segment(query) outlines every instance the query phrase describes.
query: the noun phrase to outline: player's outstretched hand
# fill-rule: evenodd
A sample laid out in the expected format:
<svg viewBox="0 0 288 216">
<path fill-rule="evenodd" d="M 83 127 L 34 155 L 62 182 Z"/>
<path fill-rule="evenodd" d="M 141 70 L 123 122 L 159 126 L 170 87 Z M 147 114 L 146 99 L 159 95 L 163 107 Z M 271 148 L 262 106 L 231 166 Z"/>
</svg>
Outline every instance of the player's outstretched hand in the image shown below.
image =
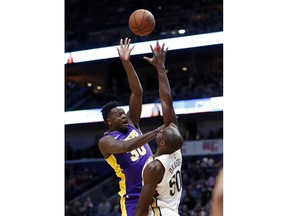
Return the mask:
<svg viewBox="0 0 288 216">
<path fill-rule="evenodd" d="M 150 45 L 151 50 L 153 54 L 153 57 L 151 58 L 149 58 L 145 56 L 143 58 L 151 64 L 157 69 L 165 69 L 165 66 L 166 54 L 168 50 L 168 46 L 165 50 L 165 44 L 164 42 L 161 48 L 158 41 L 157 40 L 156 47 L 153 49 L 152 45 Z"/>
<path fill-rule="evenodd" d="M 123 44 L 123 39 L 120 39 L 120 47 L 116 47 L 117 50 L 120 58 L 122 62 L 123 61 L 130 61 L 130 56 L 131 52 L 135 46 L 134 44 L 130 49 L 130 45 L 131 39 L 129 39 L 126 37 L 124 41 L 124 42 Z"/>
</svg>

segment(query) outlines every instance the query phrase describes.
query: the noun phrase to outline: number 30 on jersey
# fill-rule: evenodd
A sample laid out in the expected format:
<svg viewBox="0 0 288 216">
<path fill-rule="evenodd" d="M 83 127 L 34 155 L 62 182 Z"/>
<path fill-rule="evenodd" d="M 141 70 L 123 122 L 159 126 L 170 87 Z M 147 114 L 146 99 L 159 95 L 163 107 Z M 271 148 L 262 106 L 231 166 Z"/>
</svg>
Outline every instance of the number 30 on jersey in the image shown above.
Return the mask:
<svg viewBox="0 0 288 216">
<path fill-rule="evenodd" d="M 136 149 L 135 149 L 130 152 L 131 156 L 130 159 L 131 157 L 132 162 L 134 162 L 138 160 L 141 154 L 141 156 L 142 156 L 146 154 L 146 150 L 144 146 L 141 147 Z"/>
</svg>

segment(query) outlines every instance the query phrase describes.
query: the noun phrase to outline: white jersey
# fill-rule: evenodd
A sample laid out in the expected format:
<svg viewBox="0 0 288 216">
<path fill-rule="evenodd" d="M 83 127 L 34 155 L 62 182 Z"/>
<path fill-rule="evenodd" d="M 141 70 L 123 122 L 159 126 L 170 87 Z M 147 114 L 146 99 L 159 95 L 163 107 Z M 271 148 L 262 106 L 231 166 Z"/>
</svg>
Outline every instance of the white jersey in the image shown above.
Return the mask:
<svg viewBox="0 0 288 216">
<path fill-rule="evenodd" d="M 152 203 L 149 208 L 149 216 L 179 216 L 178 211 L 178 207 L 179 207 L 182 190 L 182 180 L 181 176 L 182 156 L 181 151 L 180 149 L 171 154 L 165 154 L 154 158 L 150 157 L 146 163 L 144 169 L 147 164 L 153 160 L 159 160 L 165 168 L 165 172 L 162 181 L 157 185 L 156 189 L 158 196 L 154 198 Z"/>
</svg>

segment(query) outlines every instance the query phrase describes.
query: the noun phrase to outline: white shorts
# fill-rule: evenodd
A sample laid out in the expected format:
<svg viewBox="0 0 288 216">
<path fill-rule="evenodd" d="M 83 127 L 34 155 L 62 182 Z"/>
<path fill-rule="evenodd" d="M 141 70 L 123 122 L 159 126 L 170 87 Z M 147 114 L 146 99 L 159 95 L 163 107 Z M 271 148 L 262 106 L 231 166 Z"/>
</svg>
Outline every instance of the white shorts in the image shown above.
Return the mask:
<svg viewBox="0 0 288 216">
<path fill-rule="evenodd" d="M 166 208 L 154 208 L 153 211 L 150 207 L 148 216 L 179 216 L 178 211 L 173 211 L 172 209 Z"/>
</svg>

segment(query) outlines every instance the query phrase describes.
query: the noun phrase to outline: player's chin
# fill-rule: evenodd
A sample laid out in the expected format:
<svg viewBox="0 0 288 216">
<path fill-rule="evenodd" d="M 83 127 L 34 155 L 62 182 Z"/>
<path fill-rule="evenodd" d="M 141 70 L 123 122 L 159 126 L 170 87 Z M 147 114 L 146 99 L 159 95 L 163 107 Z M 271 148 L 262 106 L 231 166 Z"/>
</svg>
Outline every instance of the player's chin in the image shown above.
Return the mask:
<svg viewBox="0 0 288 216">
<path fill-rule="evenodd" d="M 128 124 L 123 124 L 121 128 L 120 129 L 122 133 L 127 133 L 128 131 Z"/>
</svg>

